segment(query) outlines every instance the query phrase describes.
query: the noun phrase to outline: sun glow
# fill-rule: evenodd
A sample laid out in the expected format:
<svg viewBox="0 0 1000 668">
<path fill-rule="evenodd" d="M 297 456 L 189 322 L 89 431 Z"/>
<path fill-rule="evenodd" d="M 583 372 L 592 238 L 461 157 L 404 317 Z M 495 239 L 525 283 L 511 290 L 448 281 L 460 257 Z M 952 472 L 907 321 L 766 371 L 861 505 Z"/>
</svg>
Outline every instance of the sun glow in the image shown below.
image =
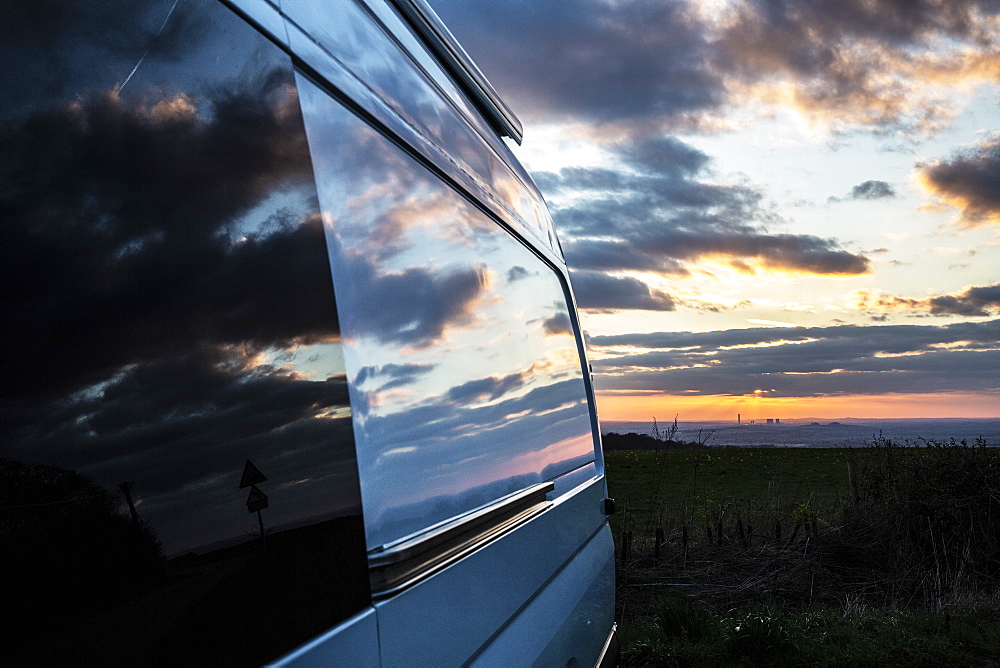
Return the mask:
<svg viewBox="0 0 1000 668">
<path fill-rule="evenodd" d="M 976 418 L 997 417 L 997 397 L 971 393 L 887 394 L 881 395 L 834 395 L 810 397 L 768 397 L 764 391 L 758 389 L 753 395 L 743 396 L 719 395 L 598 393 L 597 400 L 601 419 L 607 421 L 636 421 L 649 420 L 652 415 L 679 415 L 685 420 L 694 421 L 734 420 L 738 412 L 746 419 L 762 419 L 768 417 L 787 419 L 814 417 L 899 418 L 961 417 Z"/>
</svg>

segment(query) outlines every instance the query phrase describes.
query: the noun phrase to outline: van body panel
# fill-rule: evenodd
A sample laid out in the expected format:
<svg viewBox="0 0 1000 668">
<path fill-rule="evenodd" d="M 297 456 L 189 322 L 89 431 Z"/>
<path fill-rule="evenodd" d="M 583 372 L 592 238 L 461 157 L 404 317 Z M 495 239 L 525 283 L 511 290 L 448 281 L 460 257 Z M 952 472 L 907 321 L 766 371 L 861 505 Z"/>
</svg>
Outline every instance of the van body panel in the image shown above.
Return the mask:
<svg viewBox="0 0 1000 668">
<path fill-rule="evenodd" d="M 295 666 L 296 668 L 338 666 L 350 666 L 354 668 L 377 668 L 380 664 L 377 621 L 374 608 L 369 607 L 362 612 L 325 633 L 270 665 L 277 666 Z"/>
<path fill-rule="evenodd" d="M 520 666 L 586 666 L 595 665 L 606 641 L 599 633 L 613 626 L 614 592 L 614 555 L 608 553 L 607 544 L 611 541 L 610 528 L 605 524 L 562 569 L 512 620 L 470 663 L 477 666 L 515 665 Z"/>
<path fill-rule="evenodd" d="M 458 665 L 468 660 L 492 641 L 497 631 L 513 621 L 525 607 L 581 549 L 584 544 L 591 545 L 593 550 L 610 554 L 610 535 L 601 528 L 607 525 L 601 507 L 606 494 L 604 479 L 600 478 L 557 500 L 551 509 L 497 541 L 387 601 L 377 602 L 382 658 L 385 665 Z M 531 632 L 541 638 L 549 638 L 564 623 L 559 613 L 554 613 L 544 625 Z M 608 626 L 596 635 L 593 663 L 610 627 L 611 608 L 607 613 Z M 413 627 L 413 619 L 422 619 L 422 628 Z M 604 580 L 613 588 L 613 578 Z"/>
</svg>

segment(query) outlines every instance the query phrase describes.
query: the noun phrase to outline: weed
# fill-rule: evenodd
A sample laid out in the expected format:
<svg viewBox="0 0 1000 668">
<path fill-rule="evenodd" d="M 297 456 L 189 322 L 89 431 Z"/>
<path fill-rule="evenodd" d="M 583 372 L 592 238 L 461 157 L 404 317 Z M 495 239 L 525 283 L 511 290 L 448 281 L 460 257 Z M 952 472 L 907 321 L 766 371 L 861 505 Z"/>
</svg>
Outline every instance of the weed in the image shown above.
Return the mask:
<svg viewBox="0 0 1000 668">
<path fill-rule="evenodd" d="M 726 627 L 725 647 L 732 656 L 758 661 L 777 659 L 796 650 L 788 630 L 784 626 L 781 619 L 768 611 L 763 612 L 751 612 L 739 618 L 722 620 Z"/>
</svg>

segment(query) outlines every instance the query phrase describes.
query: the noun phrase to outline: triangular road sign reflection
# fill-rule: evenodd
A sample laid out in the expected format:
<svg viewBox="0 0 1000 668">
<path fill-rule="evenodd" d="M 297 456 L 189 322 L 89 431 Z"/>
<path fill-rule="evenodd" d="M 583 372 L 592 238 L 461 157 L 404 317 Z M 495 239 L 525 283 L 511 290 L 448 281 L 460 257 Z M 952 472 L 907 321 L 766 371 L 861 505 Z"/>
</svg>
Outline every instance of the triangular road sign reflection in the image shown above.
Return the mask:
<svg viewBox="0 0 1000 668">
<path fill-rule="evenodd" d="M 266 478 L 258 468 L 249 460 L 247 460 L 243 472 L 240 484 L 240 489 L 246 488 L 266 480 Z"/>
<path fill-rule="evenodd" d="M 252 486 L 250 493 L 246 502 L 247 505 L 249 505 L 263 501 L 267 501 L 269 497 L 265 494 L 255 486 Z"/>
<path fill-rule="evenodd" d="M 251 513 L 259 511 L 268 507 L 268 497 L 254 485 L 253 485 L 246 502 L 248 510 Z"/>
</svg>

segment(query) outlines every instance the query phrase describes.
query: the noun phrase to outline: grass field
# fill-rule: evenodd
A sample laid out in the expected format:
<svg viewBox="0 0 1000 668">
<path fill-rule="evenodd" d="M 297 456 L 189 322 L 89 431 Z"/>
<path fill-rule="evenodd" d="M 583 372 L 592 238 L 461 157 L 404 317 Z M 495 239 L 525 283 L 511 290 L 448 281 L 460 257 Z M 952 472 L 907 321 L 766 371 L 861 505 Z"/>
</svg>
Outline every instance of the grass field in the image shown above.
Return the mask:
<svg viewBox="0 0 1000 668">
<path fill-rule="evenodd" d="M 609 492 L 619 507 L 611 522 L 618 550 L 618 610 L 625 665 L 1000 665 L 1000 598 L 991 584 L 978 593 L 958 591 L 928 607 L 894 582 L 899 572 L 870 557 L 879 540 L 851 533 L 853 495 L 848 472 L 848 459 L 858 461 L 858 472 L 879 452 L 870 448 L 752 449 L 611 450 L 605 453 Z M 952 449 L 921 453 L 943 465 L 976 460 L 984 471 L 999 453 Z M 939 482 L 928 478 L 912 481 L 919 499 Z M 894 456 L 911 462 L 915 448 L 896 449 Z M 967 472 L 945 480 L 968 480 Z"/>
<path fill-rule="evenodd" d="M 668 532 L 679 523 L 698 524 L 713 520 L 716 515 L 742 508 L 749 512 L 754 506 L 758 516 L 765 510 L 794 522 L 796 513 L 815 512 L 820 521 L 838 510 L 846 498 L 849 488 L 847 460 L 858 455 L 858 450 L 846 448 L 783 449 L 773 448 L 720 448 L 710 449 L 620 450 L 605 452 L 609 495 L 616 500 L 619 511 L 612 519 L 612 526 L 618 533 L 625 527 L 644 535 L 659 527 Z"/>
</svg>

